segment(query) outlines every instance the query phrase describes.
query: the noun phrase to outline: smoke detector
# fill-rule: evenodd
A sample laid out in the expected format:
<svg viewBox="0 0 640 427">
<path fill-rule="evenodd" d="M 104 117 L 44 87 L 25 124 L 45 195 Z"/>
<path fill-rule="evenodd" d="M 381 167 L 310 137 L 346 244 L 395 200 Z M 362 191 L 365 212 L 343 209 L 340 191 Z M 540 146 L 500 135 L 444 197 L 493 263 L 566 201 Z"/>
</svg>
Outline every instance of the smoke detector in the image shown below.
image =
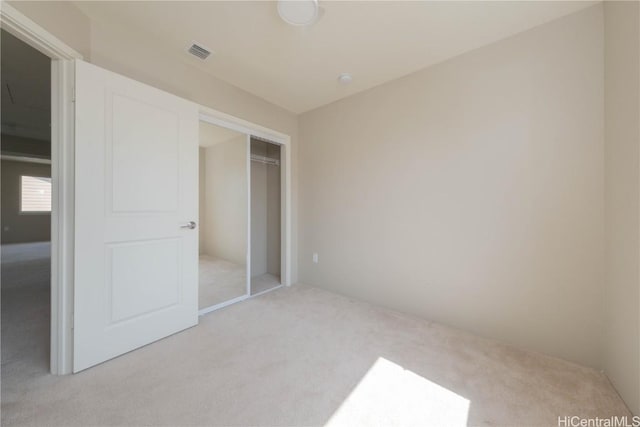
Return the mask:
<svg viewBox="0 0 640 427">
<path fill-rule="evenodd" d="M 212 51 L 208 48 L 197 42 L 192 42 L 190 46 L 187 47 L 187 52 L 203 61 L 207 59 L 211 55 Z"/>
<path fill-rule="evenodd" d="M 351 83 L 353 79 L 353 77 L 348 73 L 341 73 L 338 78 L 338 82 L 343 85 L 347 85 Z"/>
<path fill-rule="evenodd" d="M 306 26 L 314 23 L 318 17 L 319 11 L 318 0 L 278 0 L 277 5 L 277 10 L 280 17 L 287 23 L 294 26 Z"/>
</svg>

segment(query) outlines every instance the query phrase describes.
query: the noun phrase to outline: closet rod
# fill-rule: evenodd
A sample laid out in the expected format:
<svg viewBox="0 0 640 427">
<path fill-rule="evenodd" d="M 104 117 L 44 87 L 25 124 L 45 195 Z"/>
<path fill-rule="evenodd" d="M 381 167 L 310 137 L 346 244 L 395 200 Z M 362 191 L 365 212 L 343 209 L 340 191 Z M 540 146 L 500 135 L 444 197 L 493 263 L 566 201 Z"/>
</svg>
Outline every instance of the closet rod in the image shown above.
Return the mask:
<svg viewBox="0 0 640 427">
<path fill-rule="evenodd" d="M 251 155 L 251 161 L 254 161 L 270 165 L 279 166 L 280 163 L 279 160 L 273 159 L 268 157 L 252 154 Z"/>
</svg>

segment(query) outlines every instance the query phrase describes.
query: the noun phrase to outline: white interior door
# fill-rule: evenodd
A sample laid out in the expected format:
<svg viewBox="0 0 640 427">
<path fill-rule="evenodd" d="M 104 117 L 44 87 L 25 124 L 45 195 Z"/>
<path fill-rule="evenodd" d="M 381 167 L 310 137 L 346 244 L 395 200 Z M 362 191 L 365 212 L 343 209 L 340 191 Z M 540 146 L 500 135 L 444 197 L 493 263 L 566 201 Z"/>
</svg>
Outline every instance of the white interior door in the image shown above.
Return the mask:
<svg viewBox="0 0 640 427">
<path fill-rule="evenodd" d="M 84 62 L 76 60 L 75 237 L 74 353 L 73 370 L 77 372 L 197 324 L 198 320 L 198 232 L 184 226 L 191 221 L 198 222 L 198 107 L 193 103 Z"/>
</svg>

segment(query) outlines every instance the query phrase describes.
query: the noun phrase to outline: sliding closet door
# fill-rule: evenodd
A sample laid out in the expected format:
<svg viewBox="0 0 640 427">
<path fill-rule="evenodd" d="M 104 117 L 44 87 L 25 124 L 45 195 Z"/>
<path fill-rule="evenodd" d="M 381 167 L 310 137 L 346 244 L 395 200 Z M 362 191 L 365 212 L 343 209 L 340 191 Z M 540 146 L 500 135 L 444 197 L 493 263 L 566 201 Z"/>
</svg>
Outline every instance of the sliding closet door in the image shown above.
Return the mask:
<svg viewBox="0 0 640 427">
<path fill-rule="evenodd" d="M 249 180 L 247 139 L 246 135 L 207 123 L 200 123 L 201 167 L 200 197 L 201 203 L 200 278 L 199 306 L 201 314 L 248 297 L 248 238 Z"/>
<path fill-rule="evenodd" d="M 194 230 L 198 216 L 197 192 L 198 186 L 198 107 L 193 103 L 84 62 L 77 60 L 76 71 L 75 269 L 74 312 L 74 373 L 197 324 L 198 318 L 198 231 Z"/>
</svg>

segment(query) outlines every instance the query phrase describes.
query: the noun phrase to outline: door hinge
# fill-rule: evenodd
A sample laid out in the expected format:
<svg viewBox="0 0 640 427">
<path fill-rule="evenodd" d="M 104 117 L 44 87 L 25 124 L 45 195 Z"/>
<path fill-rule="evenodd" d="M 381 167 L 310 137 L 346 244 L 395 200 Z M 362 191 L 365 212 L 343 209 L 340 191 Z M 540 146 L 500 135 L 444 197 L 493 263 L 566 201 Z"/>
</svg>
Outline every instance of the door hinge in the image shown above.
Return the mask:
<svg viewBox="0 0 640 427">
<path fill-rule="evenodd" d="M 75 323 L 75 318 L 74 314 L 71 314 L 71 328 L 73 331 Z"/>
<path fill-rule="evenodd" d="M 74 102 L 75 104 L 76 98 L 76 90 L 75 85 L 72 89 L 72 102 Z"/>
</svg>

